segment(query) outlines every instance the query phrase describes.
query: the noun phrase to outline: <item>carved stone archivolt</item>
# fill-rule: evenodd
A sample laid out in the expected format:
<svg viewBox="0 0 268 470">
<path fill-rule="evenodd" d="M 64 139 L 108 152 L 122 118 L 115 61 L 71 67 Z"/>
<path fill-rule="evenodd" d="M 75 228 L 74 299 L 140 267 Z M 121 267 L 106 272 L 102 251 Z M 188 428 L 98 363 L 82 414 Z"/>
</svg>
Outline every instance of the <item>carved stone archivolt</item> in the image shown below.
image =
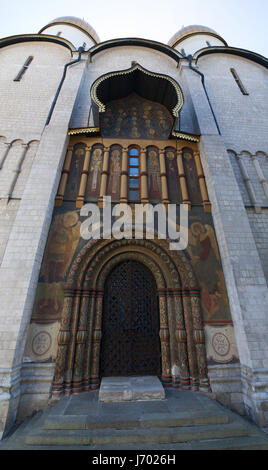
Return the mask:
<svg viewBox="0 0 268 470">
<path fill-rule="evenodd" d="M 76 257 L 70 269 L 65 288 L 65 295 L 58 341 L 58 348 L 53 385 L 53 394 L 72 393 L 98 388 L 101 380 L 99 368 L 102 332 L 103 299 L 105 282 L 112 270 L 120 263 L 130 260 L 141 263 L 151 272 L 155 280 L 158 294 L 161 355 L 161 379 L 164 384 L 195 390 L 210 390 L 207 376 L 205 338 L 203 329 L 198 285 L 190 263 L 183 252 L 169 251 L 169 240 L 125 240 L 107 239 L 109 240 L 92 240 L 87 243 Z"/>
</svg>

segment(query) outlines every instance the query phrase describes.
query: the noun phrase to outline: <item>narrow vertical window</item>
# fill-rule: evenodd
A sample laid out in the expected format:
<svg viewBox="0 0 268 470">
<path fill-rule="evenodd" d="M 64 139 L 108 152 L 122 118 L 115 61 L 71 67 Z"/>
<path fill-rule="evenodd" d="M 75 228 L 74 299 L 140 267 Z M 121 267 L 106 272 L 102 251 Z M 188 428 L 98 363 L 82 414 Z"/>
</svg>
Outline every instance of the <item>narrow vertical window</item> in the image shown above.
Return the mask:
<svg viewBox="0 0 268 470">
<path fill-rule="evenodd" d="M 140 190 L 139 179 L 140 173 L 139 150 L 133 147 L 129 149 L 128 157 L 129 169 L 129 178 L 128 182 L 129 190 L 129 200 L 132 201 L 137 201 L 140 199 L 139 194 Z"/>
<path fill-rule="evenodd" d="M 29 56 L 28 58 L 21 69 L 18 74 L 14 80 L 15 81 L 20 81 L 26 71 L 31 63 L 34 57 L 33 56 Z"/>
<path fill-rule="evenodd" d="M 248 93 L 242 83 L 237 73 L 234 68 L 231 68 L 230 70 L 237 84 L 240 89 L 241 93 L 244 95 L 248 95 Z"/>
</svg>

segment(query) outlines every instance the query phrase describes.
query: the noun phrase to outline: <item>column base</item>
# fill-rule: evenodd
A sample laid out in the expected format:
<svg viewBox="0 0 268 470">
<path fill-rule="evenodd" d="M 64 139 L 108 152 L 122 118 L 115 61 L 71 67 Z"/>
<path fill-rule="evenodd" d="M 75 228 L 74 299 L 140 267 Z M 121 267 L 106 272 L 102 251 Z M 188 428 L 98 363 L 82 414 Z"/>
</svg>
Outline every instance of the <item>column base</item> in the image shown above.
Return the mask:
<svg viewBox="0 0 268 470">
<path fill-rule="evenodd" d="M 205 212 L 209 212 L 210 214 L 211 210 L 211 203 L 209 202 L 203 202 L 203 207 Z"/>
<path fill-rule="evenodd" d="M 63 200 L 63 196 L 56 196 L 55 201 L 55 206 L 59 206 L 62 205 Z"/>
<path fill-rule="evenodd" d="M 76 208 L 82 208 L 84 204 L 84 198 L 78 196 L 78 197 L 76 201 Z"/>
</svg>

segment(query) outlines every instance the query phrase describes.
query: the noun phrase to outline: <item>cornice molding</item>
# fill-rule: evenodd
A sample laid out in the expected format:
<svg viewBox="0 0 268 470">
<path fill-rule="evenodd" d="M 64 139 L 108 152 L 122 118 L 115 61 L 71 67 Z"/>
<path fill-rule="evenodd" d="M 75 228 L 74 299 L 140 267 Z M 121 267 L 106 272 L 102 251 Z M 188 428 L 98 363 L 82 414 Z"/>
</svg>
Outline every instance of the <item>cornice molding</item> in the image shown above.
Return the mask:
<svg viewBox="0 0 268 470">
<path fill-rule="evenodd" d="M 89 127 L 85 128 L 77 128 L 69 129 L 68 134 L 68 135 L 91 134 L 96 134 L 100 132 L 100 128 L 98 127 Z"/>
<path fill-rule="evenodd" d="M 219 46 L 210 46 L 212 47 L 205 48 L 199 49 L 201 50 L 196 51 L 192 58 L 196 60 L 196 62 L 202 57 L 206 55 L 213 54 L 221 53 L 240 56 L 253 61 L 257 63 L 258 63 L 266 68 L 268 68 L 268 59 L 265 57 L 257 53 L 239 48 Z"/>
<path fill-rule="evenodd" d="M 56 36 L 41 34 L 25 34 L 21 35 L 17 35 L 8 37 L 1 39 L 0 40 L 0 48 L 4 47 L 18 43 L 27 42 L 51 42 L 56 43 L 69 49 L 72 53 L 76 51 L 76 48 L 72 43 L 65 39 L 60 37 Z"/>
<path fill-rule="evenodd" d="M 122 46 L 135 46 L 151 48 L 159 51 L 167 55 L 173 59 L 178 63 L 184 56 L 180 52 L 165 44 L 156 41 L 139 38 L 119 38 L 117 39 L 108 40 L 94 46 L 89 50 L 92 57 L 98 53 L 110 48 Z"/>
</svg>

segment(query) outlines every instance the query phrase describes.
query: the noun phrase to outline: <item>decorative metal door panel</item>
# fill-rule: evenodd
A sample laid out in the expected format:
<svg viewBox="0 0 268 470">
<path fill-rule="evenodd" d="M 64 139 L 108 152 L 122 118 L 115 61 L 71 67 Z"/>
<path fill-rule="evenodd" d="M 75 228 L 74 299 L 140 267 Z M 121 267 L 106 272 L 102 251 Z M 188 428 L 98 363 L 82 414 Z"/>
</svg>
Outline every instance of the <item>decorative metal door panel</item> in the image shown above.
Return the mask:
<svg viewBox="0 0 268 470">
<path fill-rule="evenodd" d="M 139 262 L 128 260 L 118 265 L 110 274 L 105 285 L 101 353 L 101 376 L 161 375 L 158 303 L 155 281 L 149 269 Z"/>
</svg>

